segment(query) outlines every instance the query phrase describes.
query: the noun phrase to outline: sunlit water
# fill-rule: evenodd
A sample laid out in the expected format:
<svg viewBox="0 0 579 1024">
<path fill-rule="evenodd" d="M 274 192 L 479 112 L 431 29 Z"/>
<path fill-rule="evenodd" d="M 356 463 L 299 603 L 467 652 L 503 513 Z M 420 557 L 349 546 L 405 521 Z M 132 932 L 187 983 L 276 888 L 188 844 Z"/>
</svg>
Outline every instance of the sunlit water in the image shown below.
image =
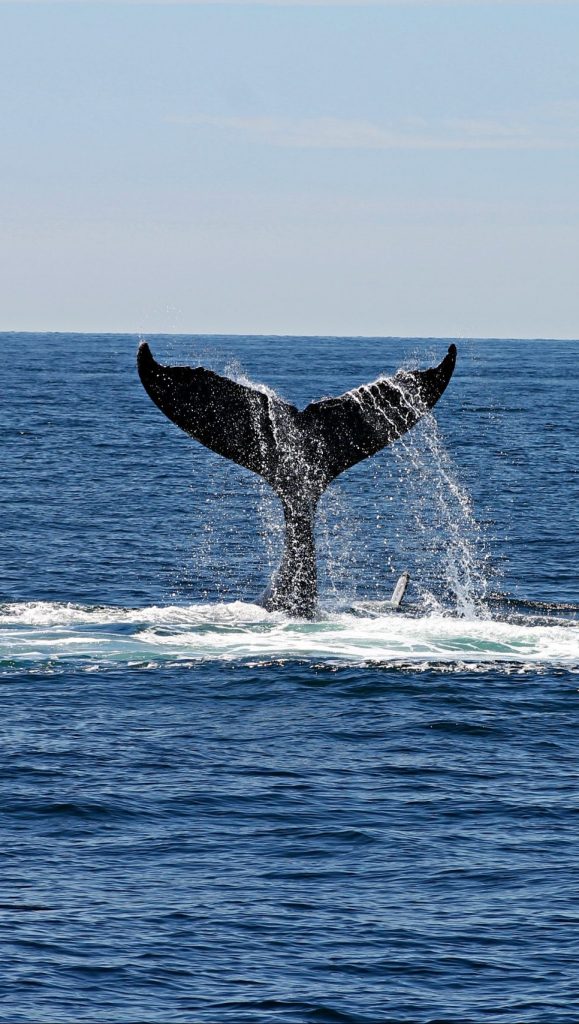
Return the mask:
<svg viewBox="0 0 579 1024">
<path fill-rule="evenodd" d="M 0 1019 L 7 1022 L 272 1022 L 524 1022 L 576 1024 L 578 999 L 579 913 L 576 903 L 579 644 L 579 473 L 577 343 L 460 342 L 457 372 L 435 414 L 390 449 L 345 474 L 323 497 L 318 527 L 321 597 L 318 620 L 304 623 L 263 611 L 256 602 L 280 554 L 280 511 L 264 483 L 186 438 L 151 405 L 134 372 L 136 337 L 0 335 L 3 356 L 0 639 L 3 865 L 0 923 L 4 985 Z M 432 365 L 444 355 L 448 342 L 322 339 L 150 338 L 153 353 L 166 362 L 198 362 L 265 384 L 300 406 L 408 365 Z M 397 613 L 386 604 L 403 569 L 412 577 L 407 597 Z"/>
</svg>

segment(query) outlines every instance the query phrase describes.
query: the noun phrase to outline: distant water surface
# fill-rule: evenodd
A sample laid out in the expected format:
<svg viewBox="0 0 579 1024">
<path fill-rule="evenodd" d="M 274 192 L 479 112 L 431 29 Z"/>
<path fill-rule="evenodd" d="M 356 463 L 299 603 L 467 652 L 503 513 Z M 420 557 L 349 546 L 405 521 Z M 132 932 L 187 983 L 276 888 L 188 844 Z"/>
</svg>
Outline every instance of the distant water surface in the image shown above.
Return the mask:
<svg viewBox="0 0 579 1024">
<path fill-rule="evenodd" d="M 2 334 L 0 619 L 2 879 L 0 903 L 3 972 L 1 1022 L 340 1024 L 498 1023 L 576 1024 L 579 1001 L 578 807 L 579 563 L 579 342 L 460 341 L 456 375 L 432 416 L 395 445 L 343 475 L 322 501 L 318 533 L 322 613 L 313 624 L 267 614 L 255 604 L 280 556 L 280 511 L 259 478 L 203 449 L 166 420 L 145 395 L 135 371 L 136 336 Z M 162 336 L 147 338 L 160 361 L 203 365 L 267 384 L 300 406 L 407 366 L 435 365 L 446 352 L 448 340 Z M 412 576 L 403 610 L 393 615 L 385 604 L 403 568 Z"/>
</svg>

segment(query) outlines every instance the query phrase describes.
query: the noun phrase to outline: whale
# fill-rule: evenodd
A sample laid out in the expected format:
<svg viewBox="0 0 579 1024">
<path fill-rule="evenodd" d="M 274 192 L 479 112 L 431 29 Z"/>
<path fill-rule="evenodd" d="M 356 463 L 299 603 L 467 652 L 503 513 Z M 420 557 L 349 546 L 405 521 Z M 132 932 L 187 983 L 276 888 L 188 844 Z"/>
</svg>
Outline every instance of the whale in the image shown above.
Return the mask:
<svg viewBox="0 0 579 1024">
<path fill-rule="evenodd" d="M 262 477 L 280 499 L 285 523 L 285 536 L 281 562 L 260 602 L 269 611 L 281 611 L 291 617 L 310 619 L 316 617 L 318 597 L 315 534 L 316 509 L 323 492 L 339 475 L 403 436 L 435 405 L 447 387 L 455 368 L 457 349 L 452 343 L 439 365 L 425 370 L 399 370 L 393 377 L 382 377 L 336 397 L 322 398 L 300 410 L 267 389 L 234 380 L 201 366 L 163 365 L 155 360 L 147 341 L 139 345 L 137 357 L 138 374 L 147 394 L 170 421 L 207 448 Z"/>
</svg>

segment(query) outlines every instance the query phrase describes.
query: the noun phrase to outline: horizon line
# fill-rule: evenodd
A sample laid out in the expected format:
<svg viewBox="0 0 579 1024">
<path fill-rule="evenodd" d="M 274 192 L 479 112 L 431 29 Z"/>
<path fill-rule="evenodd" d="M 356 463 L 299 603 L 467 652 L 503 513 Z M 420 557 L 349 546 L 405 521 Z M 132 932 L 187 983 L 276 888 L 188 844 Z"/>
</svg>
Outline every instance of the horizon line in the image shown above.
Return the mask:
<svg viewBox="0 0 579 1024">
<path fill-rule="evenodd" d="M 259 339 L 268 338 L 304 340 L 302 339 L 325 340 L 329 339 L 342 340 L 425 341 L 437 341 L 461 343 L 476 341 L 517 342 L 579 342 L 579 337 L 518 336 L 480 335 L 425 335 L 421 334 L 395 335 L 364 334 L 360 335 L 350 334 L 338 335 L 334 334 L 260 333 L 244 332 L 240 333 L 218 332 L 188 332 L 162 331 L 156 330 L 152 332 L 134 331 L 94 331 L 52 330 L 43 331 L 33 330 L 0 330 L 0 337 L 11 335 L 64 335 L 75 336 L 80 335 L 98 337 L 121 337 L 141 339 L 157 337 L 202 338 L 230 338 L 234 339 L 251 338 Z"/>
</svg>

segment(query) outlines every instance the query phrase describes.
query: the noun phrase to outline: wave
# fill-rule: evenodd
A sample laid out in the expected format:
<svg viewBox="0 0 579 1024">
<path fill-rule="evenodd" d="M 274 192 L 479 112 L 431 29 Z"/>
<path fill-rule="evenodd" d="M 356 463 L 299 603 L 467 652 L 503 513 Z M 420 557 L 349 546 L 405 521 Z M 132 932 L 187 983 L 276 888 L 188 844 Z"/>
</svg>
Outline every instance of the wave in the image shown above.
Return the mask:
<svg viewBox="0 0 579 1024">
<path fill-rule="evenodd" d="M 160 664 L 207 661 L 237 662 L 255 665 L 292 662 L 341 666 L 386 665 L 414 668 L 435 665 L 466 670 L 495 665 L 528 667 L 546 665 L 579 669 L 579 622 L 518 616 L 514 619 L 453 617 L 447 614 L 419 615 L 416 609 L 393 613 L 379 603 L 365 602 L 345 610 L 322 612 L 317 621 L 292 620 L 280 613 L 269 613 L 255 605 L 241 602 L 128 608 L 45 602 L 22 602 L 0 606 L 0 669 L 9 672 L 35 664 L 67 667 L 73 661 L 93 671 L 108 664 L 155 666 Z"/>
</svg>

